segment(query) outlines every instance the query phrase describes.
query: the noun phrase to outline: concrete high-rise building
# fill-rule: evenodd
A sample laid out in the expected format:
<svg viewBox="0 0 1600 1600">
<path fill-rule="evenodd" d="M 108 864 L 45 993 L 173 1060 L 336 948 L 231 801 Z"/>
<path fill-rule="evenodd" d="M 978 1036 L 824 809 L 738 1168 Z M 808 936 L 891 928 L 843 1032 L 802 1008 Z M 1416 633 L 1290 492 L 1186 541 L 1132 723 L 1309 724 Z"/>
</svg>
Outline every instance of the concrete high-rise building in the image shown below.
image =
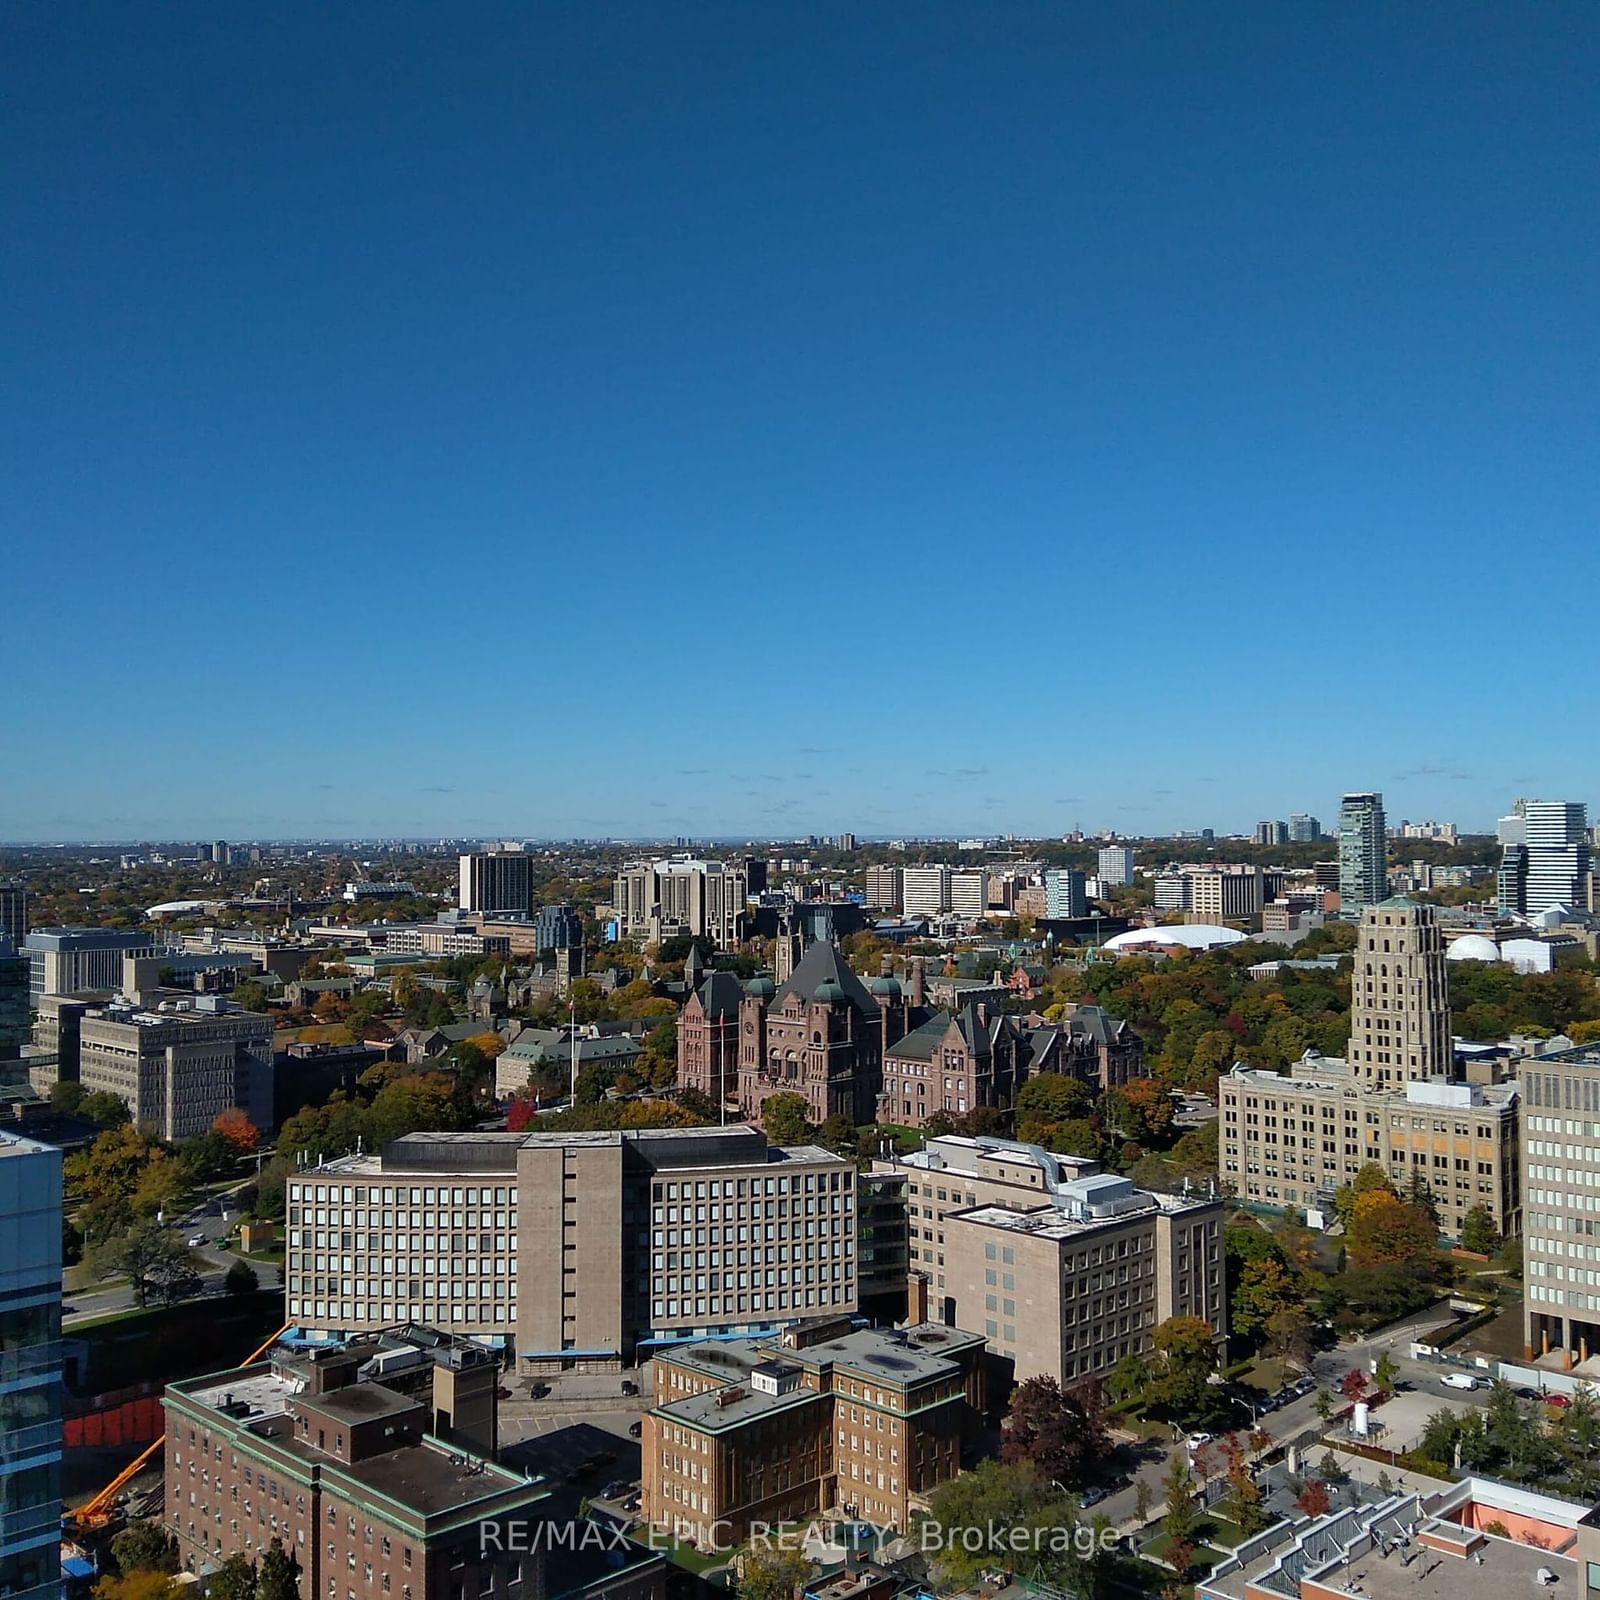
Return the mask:
<svg viewBox="0 0 1600 1600">
<path fill-rule="evenodd" d="M 653 941 L 686 935 L 709 937 L 718 948 L 732 948 L 741 940 L 749 886 L 743 862 L 676 857 L 657 861 L 631 863 L 618 872 L 613 897 L 624 935 Z"/>
<path fill-rule="evenodd" d="M 63 1592 L 60 1555 L 61 1469 L 63 1446 L 63 1393 L 61 1359 L 63 1156 L 59 1149 L 0 1132 L 0 1593 L 18 1600 L 58 1600 Z"/>
<path fill-rule="evenodd" d="M 907 1212 L 921 1221 L 911 1232 L 911 1316 L 924 1301 L 930 1320 L 983 1332 L 992 1353 L 1013 1362 L 1015 1378 L 1048 1375 L 1065 1385 L 1101 1378 L 1127 1353 L 1149 1353 L 1155 1327 L 1175 1314 L 1196 1315 L 1210 1323 L 1220 1341 L 1226 1331 L 1220 1198 L 1178 1198 L 1145 1192 L 1083 1158 L 1056 1155 L 1010 1140 L 952 1136 L 927 1140 L 922 1152 L 874 1162 L 874 1171 L 904 1173 Z"/>
<path fill-rule="evenodd" d="M 1380 1088 L 1415 1080 L 1441 1081 L 1450 1078 L 1454 1065 L 1445 952 L 1434 908 L 1398 896 L 1367 909 L 1361 918 L 1352 981 L 1348 1059 L 1354 1077 Z"/>
<path fill-rule="evenodd" d="M 228 843 L 223 840 L 215 840 L 210 847 L 210 859 L 215 864 L 230 864 L 231 855 Z"/>
<path fill-rule="evenodd" d="M 1523 1214 L 1525 1354 L 1536 1357 L 1564 1351 L 1566 1366 L 1600 1355 L 1600 1149 L 1600 1046 L 1590 1044 L 1531 1059 L 1522 1066 L 1524 1210 Z"/>
<path fill-rule="evenodd" d="M 866 903 L 869 908 L 899 912 L 902 908 L 901 868 L 891 865 L 876 865 L 868 868 L 865 875 L 865 893 Z"/>
<path fill-rule="evenodd" d="M 412 1134 L 389 1144 L 380 1155 L 347 1156 L 290 1176 L 288 1188 L 287 1315 L 318 1333 L 374 1332 L 411 1320 L 465 1334 L 512 1354 L 519 1371 L 616 1370 L 654 1342 L 760 1332 L 819 1315 L 854 1313 L 857 1304 L 855 1163 L 813 1146 L 776 1148 L 753 1126 L 613 1132 Z"/>
<path fill-rule="evenodd" d="M 984 918 L 988 908 L 989 874 L 981 869 L 963 869 L 952 871 L 950 879 L 950 909 L 954 915 L 971 920 Z"/>
<path fill-rule="evenodd" d="M 1342 917 L 1355 918 L 1368 906 L 1375 904 L 1387 897 L 1386 850 L 1386 825 L 1382 794 L 1375 792 L 1345 794 L 1341 806 L 1338 834 L 1339 848 L 1339 884 Z"/>
<path fill-rule="evenodd" d="M 1259 845 L 1273 846 L 1287 843 L 1289 839 L 1289 825 L 1281 820 L 1265 820 L 1257 823 L 1255 833 L 1255 842 Z"/>
<path fill-rule="evenodd" d="M 1264 874 L 1257 868 L 1235 868 L 1199 870 L 1189 874 L 1189 909 L 1197 921 L 1217 923 L 1233 920 L 1246 920 L 1260 915 L 1264 905 Z"/>
<path fill-rule="evenodd" d="M 1311 814 L 1293 814 L 1289 820 L 1289 842 L 1314 842 L 1321 838 L 1321 826 L 1317 817 Z"/>
<path fill-rule="evenodd" d="M 87 1092 L 110 1092 L 124 1101 L 134 1123 L 150 1127 L 163 1140 L 174 1141 L 205 1133 L 221 1112 L 241 1108 L 263 1132 L 273 1127 L 273 1023 L 267 1016 L 233 1007 L 220 996 L 200 995 L 184 1011 L 157 1011 L 119 1002 L 86 1010 L 78 1021 L 78 1078 Z"/>
<path fill-rule="evenodd" d="M 1116 845 L 1101 848 L 1098 853 L 1097 873 L 1102 886 L 1122 887 L 1131 885 L 1134 881 L 1134 851 L 1131 847 Z"/>
<path fill-rule="evenodd" d="M 1580 909 L 1584 908 L 1591 862 L 1586 811 L 1584 803 L 1529 800 L 1524 803 L 1526 834 L 1526 867 L 1523 911 L 1531 917 L 1560 904 Z"/>
<path fill-rule="evenodd" d="M 1087 882 L 1085 873 L 1079 869 L 1063 868 L 1049 870 L 1045 875 L 1046 915 L 1048 919 L 1068 919 L 1085 917 L 1088 913 Z"/>
<path fill-rule="evenodd" d="M 838 835 L 836 841 L 836 848 L 841 852 L 847 852 L 854 851 L 857 847 L 857 836 L 850 832 L 843 832 Z"/>
<path fill-rule="evenodd" d="M 947 865 L 905 866 L 902 872 L 902 897 L 904 913 L 907 917 L 940 915 L 951 908 L 951 868 Z"/>
<path fill-rule="evenodd" d="M 0 884 L 0 938 L 9 938 L 15 947 L 21 948 L 28 930 L 28 893 L 21 884 Z"/>
<path fill-rule="evenodd" d="M 584 936 L 582 919 L 571 905 L 564 902 L 548 904 L 540 907 L 535 917 L 535 931 L 539 951 L 577 948 L 582 949 Z"/>
<path fill-rule="evenodd" d="M 459 907 L 462 911 L 479 913 L 530 912 L 533 902 L 533 858 L 521 848 L 501 848 L 490 851 L 466 853 L 459 857 Z"/>
<path fill-rule="evenodd" d="M 105 928 L 34 929 L 27 934 L 22 947 L 30 962 L 30 992 L 36 1003 L 40 996 L 116 990 L 121 981 L 125 956 L 149 956 L 157 952 L 148 933 Z"/>
</svg>

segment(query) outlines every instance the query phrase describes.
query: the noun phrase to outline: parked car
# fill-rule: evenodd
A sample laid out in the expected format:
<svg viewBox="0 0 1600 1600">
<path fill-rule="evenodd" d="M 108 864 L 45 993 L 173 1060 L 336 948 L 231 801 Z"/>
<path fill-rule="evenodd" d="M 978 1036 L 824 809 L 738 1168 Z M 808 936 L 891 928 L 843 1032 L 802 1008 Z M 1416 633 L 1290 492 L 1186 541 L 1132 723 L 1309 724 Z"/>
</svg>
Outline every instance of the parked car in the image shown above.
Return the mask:
<svg viewBox="0 0 1600 1600">
<path fill-rule="evenodd" d="M 187 1245 L 191 1248 L 199 1248 L 207 1246 L 210 1242 L 206 1235 L 202 1234 L 196 1234 L 187 1239 Z"/>
<path fill-rule="evenodd" d="M 497 1399 L 504 1400 L 512 1398 L 513 1392 L 511 1388 L 502 1384 L 496 1390 L 496 1395 Z"/>
<path fill-rule="evenodd" d="M 529 1397 L 535 1399 L 547 1397 L 552 1392 L 550 1384 L 535 1382 L 529 1387 Z"/>
<path fill-rule="evenodd" d="M 640 1392 L 638 1384 L 630 1380 L 624 1380 L 621 1384 L 621 1393 L 625 1396 L 636 1396 Z"/>
<path fill-rule="evenodd" d="M 641 1437 L 642 1433 L 642 1422 L 637 1420 L 630 1424 L 628 1430 L 629 1436 L 636 1439 Z"/>
<path fill-rule="evenodd" d="M 1479 1379 L 1470 1373 L 1452 1372 L 1445 1375 L 1441 1381 L 1445 1386 L 1462 1390 L 1476 1390 L 1479 1386 Z"/>
<path fill-rule="evenodd" d="M 641 1497 L 638 1492 L 634 1492 L 621 1502 L 621 1509 L 630 1513 L 637 1512 L 641 1504 Z"/>
<path fill-rule="evenodd" d="M 1191 1453 L 1199 1450 L 1213 1442 L 1215 1436 L 1208 1432 L 1197 1432 L 1188 1436 L 1185 1441 L 1186 1446 Z"/>
<path fill-rule="evenodd" d="M 616 1500 L 623 1496 L 632 1486 L 625 1480 L 612 1480 L 605 1485 L 600 1494 L 600 1498 L 608 1500 Z"/>
<path fill-rule="evenodd" d="M 1107 1498 L 1108 1491 L 1104 1487 L 1092 1486 L 1083 1491 L 1081 1498 L 1082 1507 L 1087 1508 L 1097 1504 Z"/>
<path fill-rule="evenodd" d="M 1544 1397 L 1545 1404 L 1562 1409 L 1569 1407 L 1572 1403 L 1572 1397 L 1563 1393 L 1547 1393 Z"/>
</svg>

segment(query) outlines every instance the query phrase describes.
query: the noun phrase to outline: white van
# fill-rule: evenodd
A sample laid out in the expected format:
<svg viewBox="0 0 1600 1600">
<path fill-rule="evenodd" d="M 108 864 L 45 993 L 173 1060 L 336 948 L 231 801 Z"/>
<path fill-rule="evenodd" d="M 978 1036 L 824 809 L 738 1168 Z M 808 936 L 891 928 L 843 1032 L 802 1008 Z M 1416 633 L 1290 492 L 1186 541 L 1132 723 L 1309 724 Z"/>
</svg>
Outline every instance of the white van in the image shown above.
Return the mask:
<svg viewBox="0 0 1600 1600">
<path fill-rule="evenodd" d="M 1474 1390 L 1479 1387 L 1480 1379 L 1468 1373 L 1452 1372 L 1445 1375 L 1442 1380 L 1445 1386 L 1463 1390 Z"/>
</svg>

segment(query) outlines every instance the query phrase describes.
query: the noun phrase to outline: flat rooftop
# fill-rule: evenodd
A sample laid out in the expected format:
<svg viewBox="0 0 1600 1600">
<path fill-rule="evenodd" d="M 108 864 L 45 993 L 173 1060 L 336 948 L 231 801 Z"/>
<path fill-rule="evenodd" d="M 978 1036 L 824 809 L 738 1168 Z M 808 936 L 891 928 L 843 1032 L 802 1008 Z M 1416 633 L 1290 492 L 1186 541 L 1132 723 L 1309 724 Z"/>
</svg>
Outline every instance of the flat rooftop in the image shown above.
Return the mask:
<svg viewBox="0 0 1600 1600">
<path fill-rule="evenodd" d="M 1162 1214 L 1175 1215 L 1220 1203 L 1206 1196 L 1186 1197 L 1139 1191 L 1140 1196 L 1147 1204 L 1102 1215 L 1072 1212 L 1053 1205 L 1046 1205 L 1023 1210 L 1001 1205 L 986 1205 L 948 1213 L 946 1221 L 957 1220 L 1010 1233 L 1050 1239 L 1063 1239 L 1125 1224 L 1131 1220 Z"/>
</svg>

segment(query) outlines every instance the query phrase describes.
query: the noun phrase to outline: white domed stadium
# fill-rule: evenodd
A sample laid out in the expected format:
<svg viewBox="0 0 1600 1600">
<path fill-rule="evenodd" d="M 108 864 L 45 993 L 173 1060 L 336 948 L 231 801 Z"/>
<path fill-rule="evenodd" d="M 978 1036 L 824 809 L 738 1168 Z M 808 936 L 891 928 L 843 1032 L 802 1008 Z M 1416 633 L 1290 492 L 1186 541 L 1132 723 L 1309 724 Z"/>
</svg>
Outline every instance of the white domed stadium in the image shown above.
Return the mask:
<svg viewBox="0 0 1600 1600">
<path fill-rule="evenodd" d="M 1134 929 L 1115 936 L 1105 942 L 1103 950 L 1116 952 L 1135 951 L 1141 948 L 1165 948 L 1180 947 L 1194 952 L 1245 942 L 1247 935 L 1235 929 L 1210 924 L 1174 924 L 1149 928 Z"/>
<path fill-rule="evenodd" d="M 1446 951 L 1446 959 L 1454 961 L 1466 960 L 1488 962 L 1497 962 L 1501 960 L 1501 952 L 1495 942 L 1483 934 L 1465 934 L 1452 941 Z"/>
</svg>

